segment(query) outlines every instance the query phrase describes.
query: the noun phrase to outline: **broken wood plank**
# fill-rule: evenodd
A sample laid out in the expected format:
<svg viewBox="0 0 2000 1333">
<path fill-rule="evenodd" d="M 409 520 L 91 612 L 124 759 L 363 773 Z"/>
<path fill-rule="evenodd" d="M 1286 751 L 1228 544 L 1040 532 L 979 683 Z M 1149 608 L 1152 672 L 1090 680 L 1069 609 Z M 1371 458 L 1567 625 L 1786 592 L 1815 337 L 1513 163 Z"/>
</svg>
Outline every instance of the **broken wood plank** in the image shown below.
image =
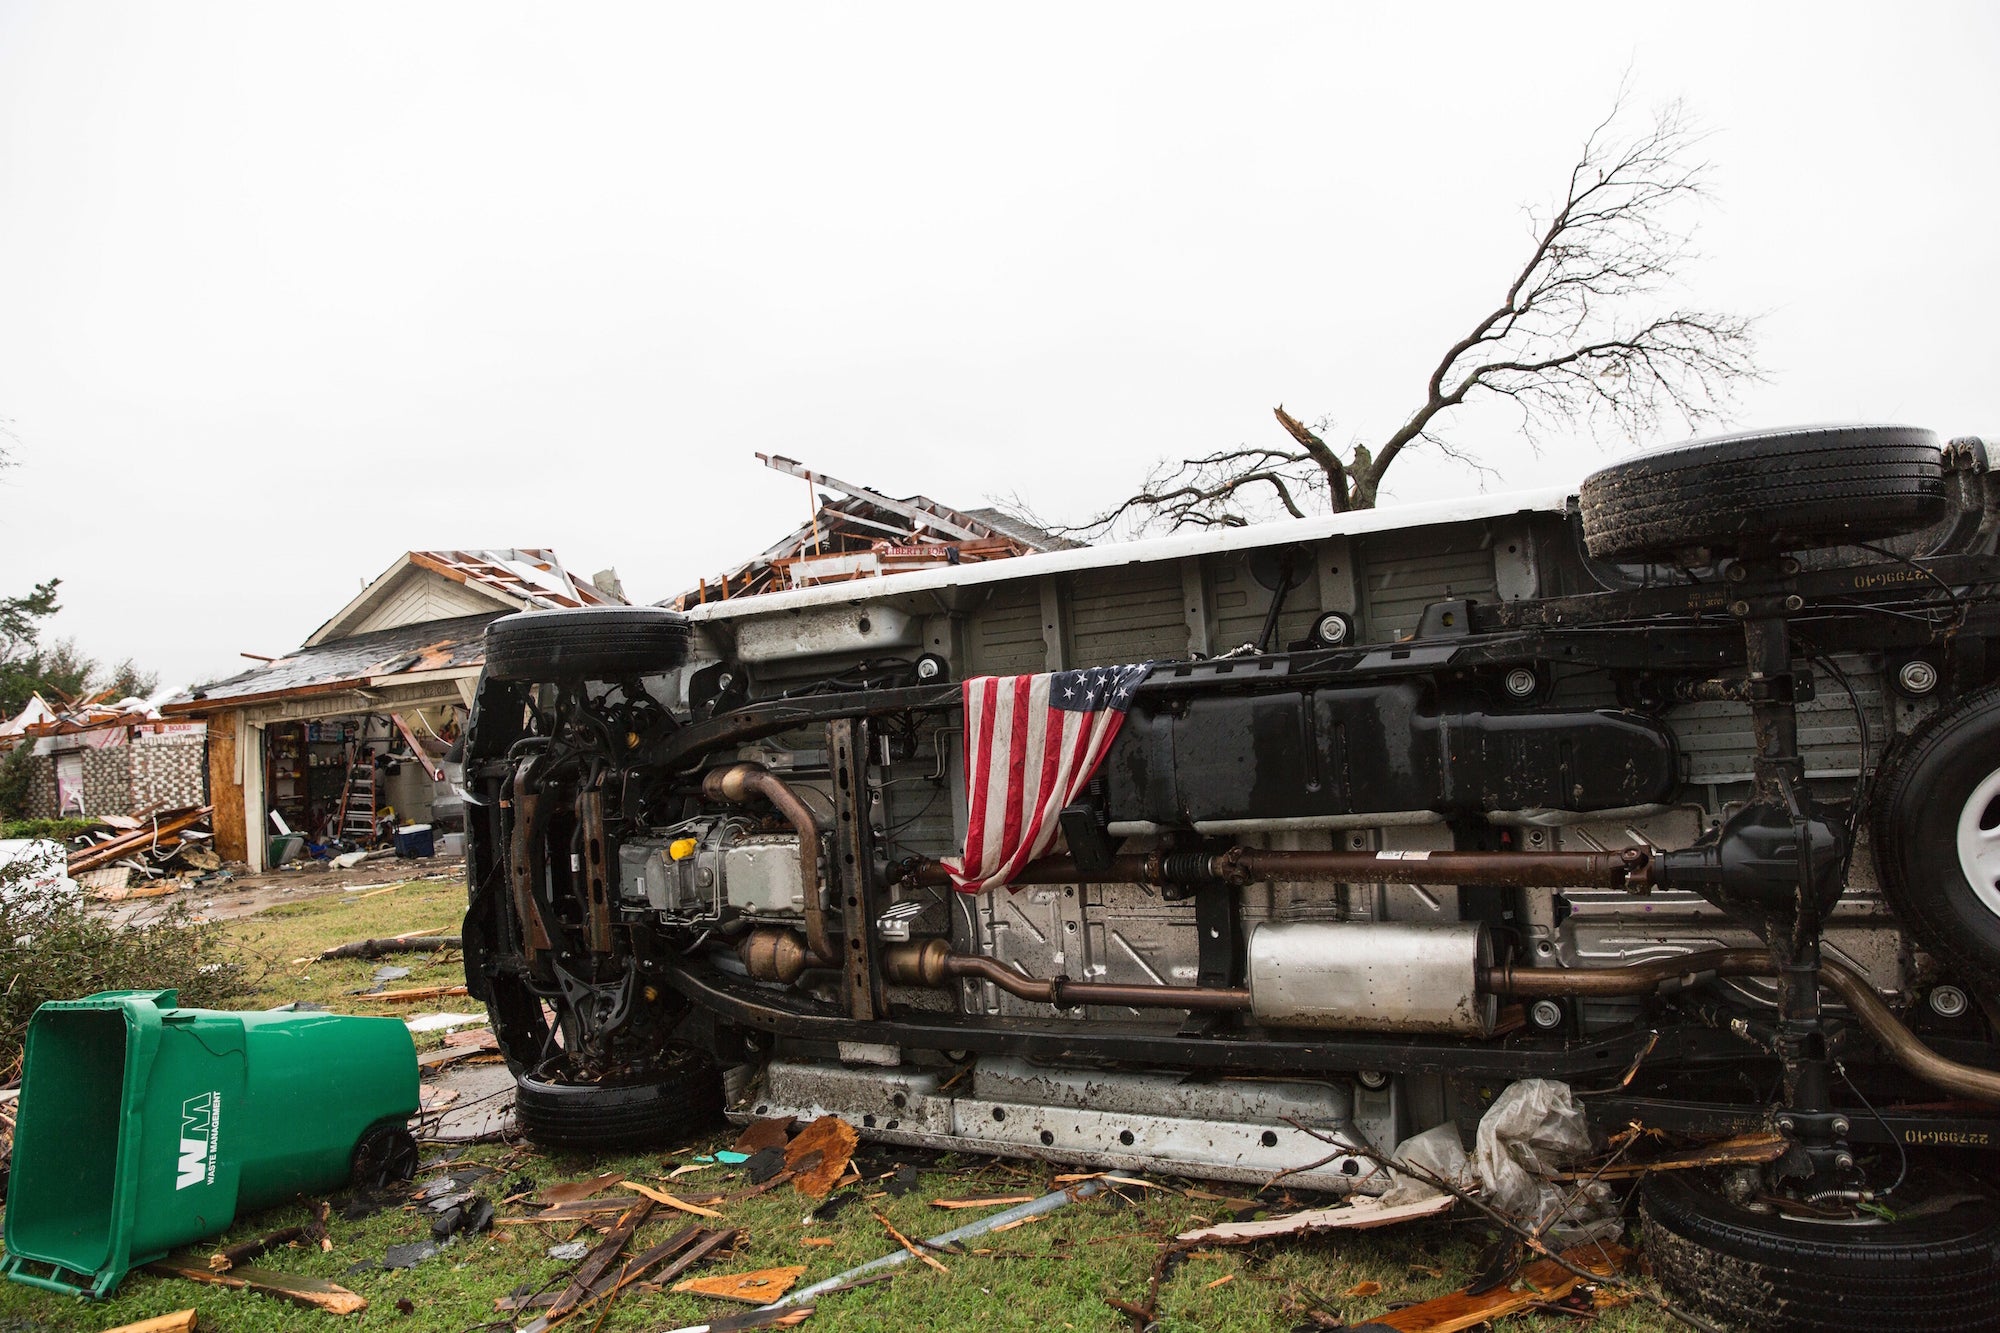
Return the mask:
<svg viewBox="0 0 2000 1333">
<path fill-rule="evenodd" d="M 541 1190 L 536 1196 L 536 1202 L 552 1206 L 582 1201 L 608 1188 L 620 1179 L 621 1173 L 609 1172 L 587 1179 L 557 1183 Z"/>
<path fill-rule="evenodd" d="M 785 1116 L 756 1120 L 746 1127 L 733 1145 L 735 1151 L 751 1155 L 767 1147 L 783 1148 L 788 1141 L 796 1121 L 795 1117 Z"/>
<path fill-rule="evenodd" d="M 785 1164 L 797 1174 L 793 1183 L 796 1190 L 816 1199 L 823 1199 L 846 1170 L 859 1141 L 857 1131 L 839 1117 L 828 1115 L 814 1120 L 798 1133 L 785 1148 Z M 813 1152 L 821 1154 L 819 1163 L 807 1169 L 804 1159 Z"/>
<path fill-rule="evenodd" d="M 147 1270 L 160 1275 L 239 1290 L 251 1290 L 281 1298 L 303 1306 L 341 1315 L 359 1312 L 367 1307 L 367 1301 L 359 1295 L 335 1284 L 317 1279 L 250 1267 L 235 1268 L 225 1273 L 214 1272 L 207 1268 L 163 1260 L 147 1265 Z"/>
<path fill-rule="evenodd" d="M 694 1215 L 714 1219 L 721 1219 L 724 1214 L 682 1200 L 673 1195 L 630 1180 L 620 1181 L 622 1187 L 631 1189 L 653 1202 Z"/>
<path fill-rule="evenodd" d="M 1398 1333 L 1456 1333 L 1569 1295 L 1583 1280 L 1553 1259 L 1541 1259 L 1523 1269 L 1515 1284 L 1476 1295 L 1455 1293 L 1374 1317 L 1369 1326 Z M 1633 1252 L 1613 1243 L 1575 1246 L 1561 1256 L 1569 1264 L 1602 1277 L 1613 1276 L 1629 1264 Z"/>
<path fill-rule="evenodd" d="M 791 1289 L 807 1269 L 804 1265 L 771 1268 L 742 1273 L 691 1279 L 675 1284 L 672 1290 L 677 1293 L 686 1293 L 761 1305 L 775 1302 Z"/>
<path fill-rule="evenodd" d="M 983 1208 L 1015 1205 L 1032 1202 L 1039 1196 L 1032 1195 L 1018 1195 L 996 1197 L 949 1199 L 933 1199 L 930 1206 L 950 1210 Z"/>
<path fill-rule="evenodd" d="M 585 1256 L 571 1282 L 552 1305 L 548 1314 L 529 1328 L 544 1328 L 565 1316 L 588 1296 L 593 1285 L 624 1249 L 637 1229 L 652 1213 L 655 1205 L 649 1200 L 640 1199 L 621 1217 L 605 1238 Z"/>
<path fill-rule="evenodd" d="M 870 1211 L 874 1218 L 902 1248 L 941 1274 L 949 1274 L 948 1268 L 927 1251 L 919 1247 L 890 1223 L 881 1213 Z"/>
<path fill-rule="evenodd" d="M 210 1257 L 207 1264 L 212 1271 L 223 1272 L 242 1266 L 270 1251 L 300 1240 L 311 1238 L 317 1241 L 318 1235 L 314 1226 L 307 1224 L 284 1228 L 263 1237 L 226 1248 Z"/>
<path fill-rule="evenodd" d="M 390 954 L 432 952 L 462 948 L 462 937 L 428 935 L 423 936 L 403 936 L 362 940 L 341 945 L 322 951 L 318 957 L 320 961 L 352 958 L 371 959 Z"/>
<path fill-rule="evenodd" d="M 1455 1201 L 1448 1194 L 1407 1204 L 1386 1206 L 1367 1196 L 1350 1203 L 1256 1221 L 1227 1223 L 1182 1233 L 1176 1238 L 1184 1242 L 1244 1243 L 1271 1237 L 1337 1229 L 1359 1230 L 1375 1228 L 1437 1215 L 1447 1211 Z"/>
<path fill-rule="evenodd" d="M 409 1003 L 430 999 L 466 995 L 468 989 L 463 985 L 412 988 L 363 994 L 362 998 L 382 1003 Z"/>
<path fill-rule="evenodd" d="M 1557 1172 L 1552 1178 L 1560 1180 L 1595 1180 L 1606 1181 L 1630 1179 L 1654 1172 L 1719 1166 L 1759 1164 L 1777 1160 L 1788 1150 L 1789 1141 L 1780 1135 L 1758 1133 L 1700 1146 L 1666 1158 L 1637 1162 L 1617 1161 L 1595 1171 Z"/>
<path fill-rule="evenodd" d="M 169 1314 L 119 1326 L 105 1331 L 107 1333 L 192 1333 L 196 1326 L 197 1312 L 193 1309 L 186 1309 Z"/>
</svg>

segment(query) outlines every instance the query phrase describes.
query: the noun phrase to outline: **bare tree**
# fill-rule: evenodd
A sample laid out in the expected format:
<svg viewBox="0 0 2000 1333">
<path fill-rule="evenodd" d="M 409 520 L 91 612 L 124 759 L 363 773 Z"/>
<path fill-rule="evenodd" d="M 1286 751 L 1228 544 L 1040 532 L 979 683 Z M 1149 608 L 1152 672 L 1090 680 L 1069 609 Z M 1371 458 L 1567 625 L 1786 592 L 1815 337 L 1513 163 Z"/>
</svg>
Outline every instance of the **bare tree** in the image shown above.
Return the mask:
<svg viewBox="0 0 2000 1333">
<path fill-rule="evenodd" d="M 1692 253 L 1684 206 L 1705 199 L 1709 165 L 1696 156 L 1702 137 L 1677 101 L 1664 107 L 1637 133 L 1622 134 L 1624 97 L 1586 139 L 1560 199 L 1546 212 L 1530 210 L 1531 248 L 1497 303 L 1452 344 L 1430 370 L 1419 405 L 1394 432 L 1373 445 L 1354 440 L 1344 456 L 1325 440 L 1326 423 L 1310 426 L 1280 405 L 1274 415 L 1291 440 L 1288 447 L 1243 447 L 1157 464 L 1139 492 L 1096 518 L 1058 532 L 1100 534 L 1122 526 L 1137 531 L 1243 525 L 1256 516 L 1373 508 L 1386 472 L 1407 449 L 1421 444 L 1490 472 L 1443 433 L 1451 411 L 1468 401 L 1505 399 L 1517 409 L 1530 448 L 1553 426 L 1580 422 L 1641 438 L 1672 418 L 1691 428 L 1721 417 L 1738 382 L 1758 377 L 1750 321 L 1739 316 L 1674 307 L 1665 298 Z"/>
</svg>

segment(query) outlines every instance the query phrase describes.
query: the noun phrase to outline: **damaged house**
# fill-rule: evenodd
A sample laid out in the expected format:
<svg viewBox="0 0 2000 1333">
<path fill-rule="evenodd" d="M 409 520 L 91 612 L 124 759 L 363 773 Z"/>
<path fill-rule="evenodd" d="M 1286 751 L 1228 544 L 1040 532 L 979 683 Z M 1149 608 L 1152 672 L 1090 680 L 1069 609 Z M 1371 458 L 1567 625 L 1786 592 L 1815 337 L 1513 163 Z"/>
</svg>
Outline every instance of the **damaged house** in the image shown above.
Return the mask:
<svg viewBox="0 0 2000 1333">
<path fill-rule="evenodd" d="M 342 839 L 369 846 L 391 824 L 455 825 L 460 820 L 445 757 L 459 732 L 484 660 L 483 632 L 488 622 L 511 612 L 624 604 L 613 570 L 588 580 L 567 573 L 553 552 L 539 549 L 415 550 L 401 556 L 294 651 L 171 699 L 160 710 L 168 719 L 207 723 L 207 774 L 217 852 L 259 871 L 313 846 Z"/>
</svg>

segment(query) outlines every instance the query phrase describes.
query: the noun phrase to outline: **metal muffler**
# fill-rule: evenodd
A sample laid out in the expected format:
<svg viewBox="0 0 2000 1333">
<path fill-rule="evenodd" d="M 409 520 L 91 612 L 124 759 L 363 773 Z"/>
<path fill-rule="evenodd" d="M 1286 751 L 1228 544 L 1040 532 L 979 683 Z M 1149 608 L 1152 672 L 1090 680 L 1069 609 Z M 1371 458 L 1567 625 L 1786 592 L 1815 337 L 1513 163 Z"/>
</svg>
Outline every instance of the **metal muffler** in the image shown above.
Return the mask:
<svg viewBox="0 0 2000 1333">
<path fill-rule="evenodd" d="M 1480 992 L 1480 979 L 1493 960 L 1490 940 L 1484 927 L 1476 923 L 1430 925 L 1396 922 L 1299 922 L 1261 924 L 1252 932 L 1247 950 L 1251 1014 L 1267 1026 L 1485 1037 L 1491 1034 L 1497 1016 L 1498 997 Z"/>
</svg>

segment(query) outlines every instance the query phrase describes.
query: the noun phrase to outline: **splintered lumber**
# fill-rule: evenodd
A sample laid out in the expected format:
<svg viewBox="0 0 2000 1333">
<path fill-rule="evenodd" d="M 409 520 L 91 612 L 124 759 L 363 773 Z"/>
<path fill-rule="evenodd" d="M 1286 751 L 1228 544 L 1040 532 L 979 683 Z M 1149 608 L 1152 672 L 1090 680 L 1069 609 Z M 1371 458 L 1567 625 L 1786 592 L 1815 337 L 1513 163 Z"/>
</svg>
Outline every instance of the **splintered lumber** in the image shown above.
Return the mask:
<svg viewBox="0 0 2000 1333">
<path fill-rule="evenodd" d="M 629 1179 L 619 1182 L 623 1186 L 658 1204 L 697 1216 L 715 1219 L 723 1217 L 722 1213 L 684 1201 L 669 1193 L 655 1189 Z"/>
<path fill-rule="evenodd" d="M 804 1264 L 765 1269 L 742 1273 L 691 1279 L 675 1284 L 672 1290 L 676 1292 L 732 1300 L 754 1305 L 768 1304 L 784 1296 L 806 1271 Z"/>
<path fill-rule="evenodd" d="M 468 990 L 464 985 L 450 986 L 423 987 L 363 994 L 362 998 L 384 1003 L 406 1003 L 438 998 L 466 995 Z"/>
<path fill-rule="evenodd" d="M 72 877 L 80 872 L 95 869 L 151 847 L 194 826 L 210 815 L 212 806 L 200 806 L 165 813 L 157 822 L 79 851 L 69 857 L 68 870 Z"/>
<path fill-rule="evenodd" d="M 367 1307 L 367 1301 L 358 1294 L 330 1282 L 307 1277 L 251 1267 L 235 1268 L 227 1272 L 214 1272 L 207 1268 L 167 1261 L 160 1261 L 147 1265 L 148 1272 L 238 1290 L 251 1290 L 285 1299 L 299 1305 L 339 1315 L 357 1313 Z"/>
<path fill-rule="evenodd" d="M 1590 1172 L 1564 1172 L 1556 1174 L 1555 1179 L 1583 1179 L 1607 1181 L 1629 1179 L 1659 1171 L 1678 1170 L 1720 1166 L 1760 1164 L 1776 1160 L 1788 1150 L 1789 1140 L 1778 1134 L 1755 1133 L 1700 1146 L 1666 1158 L 1640 1162 L 1617 1162 Z"/>
<path fill-rule="evenodd" d="M 562 1317 L 579 1304 L 590 1294 L 592 1287 L 624 1249 L 637 1229 L 651 1216 L 655 1206 L 650 1200 L 640 1199 L 621 1217 L 602 1241 L 594 1247 L 581 1262 L 569 1286 L 559 1296 L 545 1318 L 544 1326 Z"/>
<path fill-rule="evenodd" d="M 1454 1333 L 1502 1318 L 1540 1304 L 1562 1300 L 1584 1280 L 1553 1259 L 1541 1259 L 1527 1266 L 1514 1283 L 1477 1295 L 1456 1293 L 1379 1315 L 1370 1321 L 1370 1327 L 1404 1333 Z M 1633 1252 L 1613 1243 L 1577 1245 L 1561 1255 L 1568 1264 L 1601 1277 L 1610 1277 L 1627 1267 Z"/>
<path fill-rule="evenodd" d="M 609 1172 L 587 1179 L 557 1183 L 540 1191 L 536 1197 L 538 1203 L 551 1206 L 576 1203 L 596 1195 L 619 1181 L 621 1173 Z"/>
<path fill-rule="evenodd" d="M 669 1239 L 656 1245 L 638 1257 L 627 1262 L 614 1273 L 609 1271 L 601 1274 L 592 1285 L 589 1293 L 571 1309 L 579 1309 L 607 1295 L 612 1294 L 641 1279 L 662 1263 L 698 1240 L 704 1233 L 698 1225 L 691 1225 Z M 549 1291 L 523 1297 L 503 1297 L 495 1301 L 495 1311 L 508 1312 L 554 1305 L 561 1297 L 561 1291 Z"/>
<path fill-rule="evenodd" d="M 106 1330 L 106 1333 L 192 1333 L 196 1326 L 197 1312 L 193 1309 L 187 1309 Z"/>
<path fill-rule="evenodd" d="M 1455 1200 L 1449 1195 L 1442 1195 L 1408 1204 L 1385 1206 L 1367 1196 L 1340 1205 L 1256 1221 L 1223 1224 L 1182 1233 L 1176 1238 L 1182 1242 L 1243 1243 L 1279 1236 L 1338 1229 L 1357 1230 L 1370 1229 L 1437 1215 L 1449 1209 Z"/>
<path fill-rule="evenodd" d="M 903 1249 L 939 1273 L 948 1274 L 949 1270 L 931 1254 L 920 1248 L 896 1228 L 880 1212 L 871 1212 L 872 1216 Z M 1031 1219 L 1025 1218 L 1021 1221 L 1026 1221 Z"/>
<path fill-rule="evenodd" d="M 984 1208 L 1016 1205 L 1033 1201 L 1038 1195 L 1014 1195 L 1009 1196 L 953 1199 L 935 1199 L 930 1202 L 932 1207 L 950 1210 Z"/>
<path fill-rule="evenodd" d="M 793 1186 L 797 1191 L 816 1199 L 823 1199 L 846 1170 L 859 1141 L 857 1131 L 839 1117 L 828 1115 L 816 1119 L 801 1130 L 785 1148 L 785 1165 L 798 1174 Z M 820 1154 L 819 1164 L 808 1167 L 804 1159 L 816 1152 Z"/>
<path fill-rule="evenodd" d="M 263 1237 L 226 1248 L 210 1257 L 208 1264 L 212 1271 L 225 1272 L 242 1266 L 270 1251 L 290 1244 L 295 1241 L 318 1238 L 318 1230 L 312 1223 L 284 1228 Z"/>
<path fill-rule="evenodd" d="M 325 950 L 318 956 L 321 961 L 350 958 L 371 959 L 391 954 L 431 952 L 462 949 L 462 936 L 421 936 L 417 937 L 394 937 L 356 941 Z"/>
</svg>

